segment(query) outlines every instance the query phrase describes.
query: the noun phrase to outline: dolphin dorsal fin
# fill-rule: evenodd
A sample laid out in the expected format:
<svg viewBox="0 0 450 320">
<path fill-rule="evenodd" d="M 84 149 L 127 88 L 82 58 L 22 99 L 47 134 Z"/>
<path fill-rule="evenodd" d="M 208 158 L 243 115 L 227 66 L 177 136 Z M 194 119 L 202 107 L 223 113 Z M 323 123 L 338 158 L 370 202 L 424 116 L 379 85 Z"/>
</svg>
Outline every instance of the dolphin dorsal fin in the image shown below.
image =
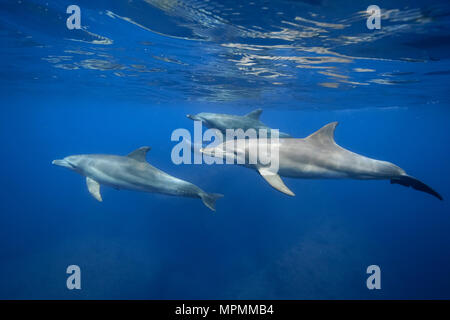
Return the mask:
<svg viewBox="0 0 450 320">
<path fill-rule="evenodd" d="M 253 111 L 252 111 L 244 116 L 255 120 L 259 120 L 261 113 L 262 115 L 263 110 L 261 109 L 257 109 Z"/>
<path fill-rule="evenodd" d="M 127 156 L 137 161 L 144 162 L 146 161 L 146 155 L 147 153 L 151 148 L 147 146 L 142 146 L 144 147 L 141 147 L 128 154 Z"/>
<path fill-rule="evenodd" d="M 331 122 L 307 137 L 306 139 L 314 141 L 323 144 L 336 144 L 334 139 L 334 135 L 335 129 L 338 124 L 338 122 Z"/>
</svg>

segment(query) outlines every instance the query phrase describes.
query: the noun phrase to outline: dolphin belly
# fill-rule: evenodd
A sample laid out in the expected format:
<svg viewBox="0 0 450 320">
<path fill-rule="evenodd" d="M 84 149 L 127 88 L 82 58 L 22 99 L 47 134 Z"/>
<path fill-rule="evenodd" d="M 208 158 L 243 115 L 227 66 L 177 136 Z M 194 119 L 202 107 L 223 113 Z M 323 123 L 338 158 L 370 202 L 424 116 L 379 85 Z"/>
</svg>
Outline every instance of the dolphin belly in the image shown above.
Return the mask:
<svg viewBox="0 0 450 320">
<path fill-rule="evenodd" d="M 350 178 L 349 174 L 342 171 L 338 171 L 329 169 L 311 164 L 300 164 L 298 163 L 294 166 L 280 166 L 278 173 L 281 176 L 294 178 L 307 179 L 341 179 Z"/>
<path fill-rule="evenodd" d="M 128 168 L 123 168 L 119 171 L 109 172 L 96 170 L 96 174 L 90 175 L 89 176 L 101 184 L 107 185 L 115 188 L 154 193 L 160 193 L 170 195 L 182 196 L 199 198 L 200 189 L 194 185 L 186 181 L 174 177 L 164 173 L 154 168 L 146 168 L 141 170 L 137 170 L 133 167 Z"/>
<path fill-rule="evenodd" d="M 96 181 L 102 185 L 109 186 L 118 189 L 123 189 L 139 191 L 147 191 L 144 189 L 148 189 L 148 185 L 142 181 L 139 184 L 139 177 L 125 177 L 121 174 L 117 174 L 117 172 L 112 172 L 110 173 L 106 171 L 102 171 L 94 168 L 91 172 L 87 173 L 86 176 Z"/>
</svg>

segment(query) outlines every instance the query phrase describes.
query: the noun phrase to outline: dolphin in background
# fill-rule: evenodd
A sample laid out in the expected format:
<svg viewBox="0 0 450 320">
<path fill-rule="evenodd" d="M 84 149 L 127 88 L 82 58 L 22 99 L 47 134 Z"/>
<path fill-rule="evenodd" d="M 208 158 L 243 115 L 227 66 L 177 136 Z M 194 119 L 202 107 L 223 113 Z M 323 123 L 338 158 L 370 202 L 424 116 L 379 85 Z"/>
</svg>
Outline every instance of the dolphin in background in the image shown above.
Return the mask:
<svg viewBox="0 0 450 320">
<path fill-rule="evenodd" d="M 92 196 L 99 201 L 102 201 L 100 190 L 100 185 L 103 184 L 118 189 L 125 189 L 139 191 L 159 193 L 169 195 L 196 198 L 200 198 L 209 209 L 215 211 L 215 203 L 218 198 L 223 197 L 221 194 L 207 193 L 195 185 L 186 181 L 174 177 L 160 170 L 149 164 L 146 160 L 146 155 L 151 147 L 142 147 L 125 156 L 98 154 L 74 155 L 66 157 L 61 160 L 53 160 L 52 164 L 68 168 L 86 177 L 86 181 L 88 189 Z"/>
<path fill-rule="evenodd" d="M 196 115 L 192 115 L 188 114 L 187 117 L 195 121 L 202 121 L 203 124 L 209 128 L 215 128 L 221 131 L 225 136 L 226 132 L 226 129 L 241 129 L 245 131 L 249 129 L 255 129 L 258 135 L 259 133 L 259 129 L 266 129 L 269 137 L 271 132 L 271 128 L 266 125 L 259 120 L 263 110 L 261 109 L 257 109 L 243 116 L 233 115 L 227 114 L 207 113 L 203 112 Z M 285 133 L 279 132 L 279 138 L 290 138 L 290 135 Z"/>
<path fill-rule="evenodd" d="M 236 143 L 234 139 L 223 143 L 215 147 L 200 149 L 204 154 L 220 158 L 232 157 L 230 159 L 238 160 L 246 166 L 256 169 L 260 174 L 272 187 L 281 192 L 291 196 L 296 196 L 284 183 L 280 176 L 297 178 L 314 179 L 328 178 L 341 179 L 347 178 L 351 179 L 372 180 L 390 179 L 391 184 L 398 184 L 430 194 L 443 201 L 442 196 L 430 187 L 412 176 L 407 175 L 403 169 L 389 162 L 372 159 L 352 152 L 337 145 L 334 139 L 334 134 L 337 122 L 328 124 L 309 136 L 302 139 L 292 138 L 288 139 L 280 138 L 278 142 L 278 170 L 262 165 L 258 162 L 254 164 L 247 164 L 246 159 L 249 159 L 249 151 L 258 148 L 264 150 L 271 150 L 270 139 L 249 139 L 244 143 Z"/>
</svg>

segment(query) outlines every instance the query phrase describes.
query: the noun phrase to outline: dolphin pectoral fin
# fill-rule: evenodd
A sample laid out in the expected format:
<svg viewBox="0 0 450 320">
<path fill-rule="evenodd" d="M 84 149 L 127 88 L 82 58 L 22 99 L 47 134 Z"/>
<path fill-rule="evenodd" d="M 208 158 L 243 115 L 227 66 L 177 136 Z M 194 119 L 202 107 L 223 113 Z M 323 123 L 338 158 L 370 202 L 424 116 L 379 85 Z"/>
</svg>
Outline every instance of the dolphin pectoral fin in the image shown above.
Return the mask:
<svg viewBox="0 0 450 320">
<path fill-rule="evenodd" d="M 261 113 L 262 115 L 263 110 L 261 109 L 257 109 L 245 115 L 245 117 L 247 117 L 255 120 L 259 120 Z"/>
<path fill-rule="evenodd" d="M 100 184 L 96 181 L 88 177 L 86 177 L 86 183 L 89 191 L 94 198 L 100 202 L 102 202 L 102 198 L 100 192 Z"/>
<path fill-rule="evenodd" d="M 272 187 L 281 192 L 291 196 L 295 196 L 295 195 L 284 183 L 279 175 L 268 170 L 264 168 L 259 168 L 258 170 L 261 175 Z"/>
<path fill-rule="evenodd" d="M 128 154 L 127 157 L 131 158 L 137 161 L 144 162 L 146 162 L 146 155 L 147 153 L 151 148 L 147 146 L 143 146 L 145 147 L 141 147 Z"/>
</svg>

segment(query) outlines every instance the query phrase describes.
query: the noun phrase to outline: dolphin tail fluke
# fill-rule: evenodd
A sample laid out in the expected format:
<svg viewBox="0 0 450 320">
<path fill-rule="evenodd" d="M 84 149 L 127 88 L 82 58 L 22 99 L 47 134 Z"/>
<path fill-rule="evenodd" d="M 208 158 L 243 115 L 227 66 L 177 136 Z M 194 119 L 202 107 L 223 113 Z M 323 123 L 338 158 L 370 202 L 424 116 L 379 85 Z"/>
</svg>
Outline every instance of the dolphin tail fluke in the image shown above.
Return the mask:
<svg viewBox="0 0 450 320">
<path fill-rule="evenodd" d="M 443 200 L 442 196 L 430 187 L 417 179 L 413 177 L 406 175 L 402 175 L 402 176 L 391 178 L 391 184 L 399 184 L 407 187 L 411 187 L 416 190 L 424 192 L 432 195 L 441 200 Z"/>
<path fill-rule="evenodd" d="M 215 206 L 215 204 L 216 200 L 224 196 L 221 194 L 212 193 L 208 193 L 202 192 L 201 194 L 200 192 L 200 197 L 203 202 L 205 205 L 206 206 L 213 211 L 216 211 Z"/>
</svg>

